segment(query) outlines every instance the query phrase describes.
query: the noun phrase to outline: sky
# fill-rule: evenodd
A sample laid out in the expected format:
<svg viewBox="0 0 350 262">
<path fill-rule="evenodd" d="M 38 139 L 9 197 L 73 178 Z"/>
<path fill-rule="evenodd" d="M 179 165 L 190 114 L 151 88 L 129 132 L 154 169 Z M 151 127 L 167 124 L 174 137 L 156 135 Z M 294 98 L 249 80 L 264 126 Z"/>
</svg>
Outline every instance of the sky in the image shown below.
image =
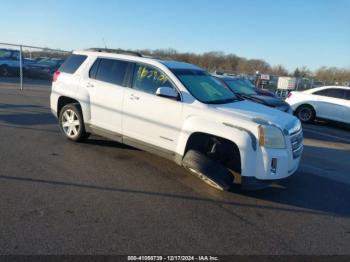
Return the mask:
<svg viewBox="0 0 350 262">
<path fill-rule="evenodd" d="M 0 23 L 2 27 L 0 35 L 0 42 L 13 43 L 71 50 L 79 50 L 91 47 L 103 47 L 105 42 L 108 48 L 139 49 L 157 49 L 172 48 L 182 52 L 201 53 L 211 51 L 220 51 L 235 54 L 242 57 L 263 59 L 272 65 L 280 64 L 293 71 L 297 66 L 306 66 L 313 70 L 323 66 L 332 66 L 350 68 L 350 0 L 153 0 L 10 0 L 0 0 Z"/>
</svg>

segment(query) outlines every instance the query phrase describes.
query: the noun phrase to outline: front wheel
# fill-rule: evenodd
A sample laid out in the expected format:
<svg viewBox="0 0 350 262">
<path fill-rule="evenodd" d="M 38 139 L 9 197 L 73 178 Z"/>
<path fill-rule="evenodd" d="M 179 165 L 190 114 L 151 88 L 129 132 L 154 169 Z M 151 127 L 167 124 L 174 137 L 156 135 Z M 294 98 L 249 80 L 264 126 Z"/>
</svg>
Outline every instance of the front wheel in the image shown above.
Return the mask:
<svg viewBox="0 0 350 262">
<path fill-rule="evenodd" d="M 222 191 L 228 191 L 231 187 L 233 183 L 233 176 L 222 164 L 195 150 L 189 150 L 183 159 L 183 166 L 188 170 L 210 186 Z"/>
<path fill-rule="evenodd" d="M 88 137 L 88 135 L 85 130 L 84 125 L 84 123 L 81 111 L 78 105 L 79 104 L 69 104 L 65 106 L 64 106 L 60 112 L 59 117 L 59 123 L 61 131 L 67 139 L 77 142 L 81 141 Z"/>
</svg>

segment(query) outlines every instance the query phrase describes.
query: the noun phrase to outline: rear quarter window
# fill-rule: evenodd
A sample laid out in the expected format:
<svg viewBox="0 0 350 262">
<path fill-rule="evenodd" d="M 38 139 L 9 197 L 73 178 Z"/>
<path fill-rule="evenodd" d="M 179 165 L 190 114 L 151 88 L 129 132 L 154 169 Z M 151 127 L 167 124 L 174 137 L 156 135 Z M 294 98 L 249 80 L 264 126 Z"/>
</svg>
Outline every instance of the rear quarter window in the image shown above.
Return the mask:
<svg viewBox="0 0 350 262">
<path fill-rule="evenodd" d="M 330 89 L 326 89 L 319 91 L 318 91 L 313 94 L 317 95 L 329 97 L 335 98 L 344 99 L 345 94 L 345 90 L 344 89 L 334 88 L 328 88 Z"/>
<path fill-rule="evenodd" d="M 71 74 L 75 73 L 76 70 L 80 67 L 82 63 L 86 60 L 87 56 L 83 55 L 75 55 L 73 54 L 65 60 L 65 61 L 58 70 L 58 71 Z"/>
</svg>

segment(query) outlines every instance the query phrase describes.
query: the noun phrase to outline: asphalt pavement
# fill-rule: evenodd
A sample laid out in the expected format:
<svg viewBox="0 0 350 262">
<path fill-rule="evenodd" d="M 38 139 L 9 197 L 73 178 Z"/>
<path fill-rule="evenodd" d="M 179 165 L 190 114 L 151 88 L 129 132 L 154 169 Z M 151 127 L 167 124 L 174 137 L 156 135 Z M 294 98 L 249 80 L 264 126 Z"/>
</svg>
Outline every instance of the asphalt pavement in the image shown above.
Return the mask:
<svg viewBox="0 0 350 262">
<path fill-rule="evenodd" d="M 268 189 L 254 192 L 246 192 L 234 187 L 231 192 L 220 192 L 210 188 L 176 164 L 151 154 L 98 137 L 92 137 L 85 143 L 72 143 L 63 138 L 59 131 L 56 119 L 51 114 L 49 108 L 49 87 L 26 87 L 22 92 L 13 85 L 0 85 L 0 254 L 122 254 L 126 255 L 145 254 L 151 255 L 158 254 L 212 254 L 350 254 L 350 128 L 322 123 L 304 126 L 305 139 L 305 150 L 299 171 L 292 177 Z"/>
</svg>

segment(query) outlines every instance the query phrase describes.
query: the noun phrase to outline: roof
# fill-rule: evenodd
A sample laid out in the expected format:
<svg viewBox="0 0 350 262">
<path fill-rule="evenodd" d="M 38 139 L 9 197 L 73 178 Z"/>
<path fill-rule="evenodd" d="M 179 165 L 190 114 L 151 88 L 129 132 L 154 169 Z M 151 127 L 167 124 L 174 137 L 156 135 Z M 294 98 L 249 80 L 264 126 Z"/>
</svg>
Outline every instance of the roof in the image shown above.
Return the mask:
<svg viewBox="0 0 350 262">
<path fill-rule="evenodd" d="M 324 90 L 325 89 L 334 88 L 338 88 L 348 90 L 350 90 L 350 87 L 342 86 L 321 86 L 323 87 L 319 87 L 305 90 L 305 91 L 302 92 L 307 93 L 312 93 L 318 91 Z"/>
<path fill-rule="evenodd" d="M 0 51 L 6 51 L 19 52 L 19 50 L 6 48 L 0 48 Z"/>
<path fill-rule="evenodd" d="M 141 62 L 148 63 L 155 65 L 159 65 L 160 64 L 170 69 L 184 69 L 201 70 L 205 70 L 193 64 L 172 60 L 159 59 L 147 56 L 143 56 L 139 53 L 117 49 L 108 49 L 108 50 L 92 48 L 84 51 L 74 51 L 73 53 L 77 54 L 86 55 L 101 56 L 113 58 L 125 59 L 137 62 Z"/>
<path fill-rule="evenodd" d="M 188 63 L 172 60 L 157 60 L 161 63 L 170 69 L 186 69 L 199 70 L 203 70 L 203 69 L 195 65 Z"/>
</svg>

